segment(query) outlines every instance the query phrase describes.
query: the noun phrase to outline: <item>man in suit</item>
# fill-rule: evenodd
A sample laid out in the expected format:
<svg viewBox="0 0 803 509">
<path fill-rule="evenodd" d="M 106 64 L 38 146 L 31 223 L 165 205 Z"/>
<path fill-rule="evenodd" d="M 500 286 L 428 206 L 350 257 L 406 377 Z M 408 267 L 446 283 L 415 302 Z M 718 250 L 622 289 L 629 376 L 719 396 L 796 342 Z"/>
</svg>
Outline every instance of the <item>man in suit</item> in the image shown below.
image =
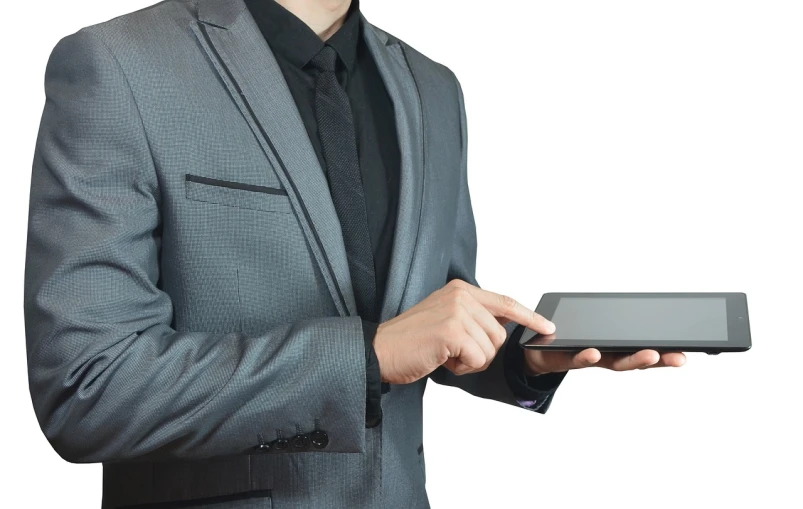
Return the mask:
<svg viewBox="0 0 803 509">
<path fill-rule="evenodd" d="M 119 507 L 427 507 L 422 436 L 422 398 L 427 379 L 543 414 L 567 370 L 593 365 L 619 370 L 683 364 L 683 355 L 645 351 L 629 356 L 603 356 L 593 348 L 575 355 L 525 352 L 506 343 L 518 324 L 551 334 L 555 326 L 509 297 L 479 288 L 475 278 L 476 234 L 467 180 L 465 108 L 459 83 L 451 71 L 364 20 L 356 0 L 168 0 L 67 35 L 54 47 L 45 71 L 45 102 L 33 163 L 25 283 L 25 310 L 31 395 L 42 430 L 56 451 L 69 462 L 103 462 L 103 507 Z"/>
</svg>

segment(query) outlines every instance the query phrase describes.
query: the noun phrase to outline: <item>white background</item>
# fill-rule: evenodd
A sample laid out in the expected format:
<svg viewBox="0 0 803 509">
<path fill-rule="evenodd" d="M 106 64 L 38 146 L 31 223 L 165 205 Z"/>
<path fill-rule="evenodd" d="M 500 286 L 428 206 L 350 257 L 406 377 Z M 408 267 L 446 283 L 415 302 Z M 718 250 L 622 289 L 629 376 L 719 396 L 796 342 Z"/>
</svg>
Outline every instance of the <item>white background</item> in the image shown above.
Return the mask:
<svg viewBox="0 0 803 509">
<path fill-rule="evenodd" d="M 465 92 L 469 126 L 469 179 L 479 236 L 478 280 L 484 288 L 512 295 L 533 309 L 545 291 L 746 291 L 755 346 L 749 353 L 714 356 L 691 354 L 685 368 L 615 374 L 598 368 L 568 374 L 547 415 L 535 414 L 430 384 L 425 399 L 425 445 L 429 496 L 434 507 L 585 507 L 590 504 L 623 507 L 800 507 L 801 441 L 801 257 L 801 174 L 803 163 L 803 7 L 796 1 L 510 1 L 362 0 L 365 17 L 455 71 Z M 28 191 L 34 142 L 44 101 L 43 80 L 46 60 L 56 41 L 80 28 L 150 5 L 142 0 L 11 2 L 4 7 L 2 104 L 3 178 L 2 322 L 4 337 L 2 378 L 3 504 L 16 507 L 100 507 L 101 465 L 72 465 L 58 458 L 39 430 L 28 395 L 22 310 L 23 268 Z"/>
</svg>

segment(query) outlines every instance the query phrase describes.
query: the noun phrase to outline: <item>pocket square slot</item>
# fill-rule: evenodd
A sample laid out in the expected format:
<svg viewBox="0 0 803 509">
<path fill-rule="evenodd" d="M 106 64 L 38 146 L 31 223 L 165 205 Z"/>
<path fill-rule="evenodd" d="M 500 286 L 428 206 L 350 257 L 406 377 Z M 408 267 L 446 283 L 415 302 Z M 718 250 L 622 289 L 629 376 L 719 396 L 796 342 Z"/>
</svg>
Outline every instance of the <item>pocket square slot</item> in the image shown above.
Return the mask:
<svg viewBox="0 0 803 509">
<path fill-rule="evenodd" d="M 231 207 L 289 214 L 293 211 L 287 192 L 283 189 L 221 180 L 187 174 L 185 179 L 186 193 L 186 198 L 193 201 L 211 203 Z"/>
<path fill-rule="evenodd" d="M 244 183 L 221 180 L 190 174 L 186 174 L 185 177 L 186 181 L 221 187 L 257 192 L 280 195 L 287 195 L 286 189 L 281 188 L 277 188 Z"/>
</svg>

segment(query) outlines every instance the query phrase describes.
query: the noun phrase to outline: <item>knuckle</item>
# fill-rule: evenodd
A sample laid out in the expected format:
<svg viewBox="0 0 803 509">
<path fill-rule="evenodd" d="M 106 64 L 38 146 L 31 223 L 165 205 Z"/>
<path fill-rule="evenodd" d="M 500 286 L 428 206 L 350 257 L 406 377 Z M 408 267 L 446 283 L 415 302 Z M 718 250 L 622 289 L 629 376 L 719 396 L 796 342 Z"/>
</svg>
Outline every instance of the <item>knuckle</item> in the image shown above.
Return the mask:
<svg viewBox="0 0 803 509">
<path fill-rule="evenodd" d="M 468 290 L 465 287 L 459 286 L 458 287 L 454 287 L 451 293 L 451 297 L 454 301 L 458 302 L 462 302 L 469 298 L 470 294 Z"/>
<path fill-rule="evenodd" d="M 449 354 L 450 354 L 448 347 L 443 343 L 436 351 L 436 362 L 441 365 L 447 362 L 450 358 Z"/>
<path fill-rule="evenodd" d="M 464 288 L 464 286 L 465 282 L 459 279 L 456 278 L 451 280 L 446 285 L 452 288 Z"/>
<path fill-rule="evenodd" d="M 500 297 L 501 305 L 506 309 L 510 310 L 515 309 L 518 303 L 515 299 L 508 295 L 501 295 Z"/>
</svg>

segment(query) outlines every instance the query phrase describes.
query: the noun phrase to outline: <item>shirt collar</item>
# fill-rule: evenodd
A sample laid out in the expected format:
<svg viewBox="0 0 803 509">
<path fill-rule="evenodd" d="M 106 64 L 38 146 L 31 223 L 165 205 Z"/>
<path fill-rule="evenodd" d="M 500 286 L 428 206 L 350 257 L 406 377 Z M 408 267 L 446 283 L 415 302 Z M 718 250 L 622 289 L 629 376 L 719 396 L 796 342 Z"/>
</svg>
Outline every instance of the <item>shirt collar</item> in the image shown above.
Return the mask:
<svg viewBox="0 0 803 509">
<path fill-rule="evenodd" d="M 322 41 L 315 32 L 297 17 L 274 0 L 245 0 L 246 5 L 273 52 L 301 69 L 327 44 L 333 47 L 349 72 L 353 69 L 356 60 L 357 46 L 360 34 L 359 13 L 359 0 L 352 1 L 343 24 L 326 42 Z"/>
</svg>

